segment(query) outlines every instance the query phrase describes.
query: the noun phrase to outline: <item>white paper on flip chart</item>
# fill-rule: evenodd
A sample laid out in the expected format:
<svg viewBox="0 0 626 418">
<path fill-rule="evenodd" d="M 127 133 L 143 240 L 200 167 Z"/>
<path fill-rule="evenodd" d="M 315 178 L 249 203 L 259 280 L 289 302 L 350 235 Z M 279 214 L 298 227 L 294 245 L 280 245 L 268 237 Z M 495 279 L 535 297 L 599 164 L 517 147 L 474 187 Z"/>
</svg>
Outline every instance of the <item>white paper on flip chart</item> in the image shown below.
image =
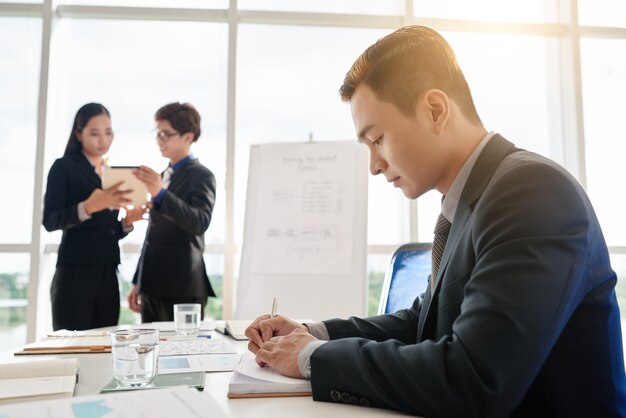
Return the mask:
<svg viewBox="0 0 626 418">
<path fill-rule="evenodd" d="M 208 410 L 212 418 L 227 417 L 209 393 L 197 392 L 195 388 L 184 388 L 180 388 L 139 391 L 61 399 L 61 400 L 33 402 L 9 405 L 0 407 L 0 418 L 29 418 L 36 417 L 59 418 L 133 418 L 146 416 L 152 418 L 194 418 L 206 416 Z"/>
<path fill-rule="evenodd" d="M 274 167 L 269 171 L 265 171 L 259 179 L 259 189 L 267 193 L 266 198 L 258 199 L 256 210 L 266 215 L 255 218 L 253 248 L 263 248 L 263 256 L 253 258 L 252 265 L 252 274 L 333 274 L 350 274 L 352 266 L 352 247 L 356 162 L 352 145 L 329 148 L 322 146 L 307 147 L 306 154 L 301 147 L 289 147 L 279 144 L 282 152 L 278 152 L 270 145 L 260 148 L 260 164 L 264 167 Z"/>
</svg>

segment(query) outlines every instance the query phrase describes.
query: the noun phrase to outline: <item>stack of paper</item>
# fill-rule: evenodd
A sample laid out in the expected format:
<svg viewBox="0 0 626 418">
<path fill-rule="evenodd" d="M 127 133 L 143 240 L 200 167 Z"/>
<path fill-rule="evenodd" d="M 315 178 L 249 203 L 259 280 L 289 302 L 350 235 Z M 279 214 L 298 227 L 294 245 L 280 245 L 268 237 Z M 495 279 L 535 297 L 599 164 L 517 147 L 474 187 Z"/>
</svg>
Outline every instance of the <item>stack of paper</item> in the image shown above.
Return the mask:
<svg viewBox="0 0 626 418">
<path fill-rule="evenodd" d="M 111 343 L 109 331 L 76 331 L 60 330 L 50 334 L 41 341 L 25 345 L 22 351 L 16 352 L 15 355 L 39 354 L 56 354 L 79 353 L 102 353 L 111 351 Z"/>
<path fill-rule="evenodd" d="M 13 402 L 21 398 L 26 399 L 32 399 L 39 396 L 55 397 L 60 396 L 72 396 L 77 379 L 78 359 L 72 359 L 56 359 L 14 363 L 0 364 L 0 400 L 9 400 Z"/>
<path fill-rule="evenodd" d="M 311 396 L 311 385 L 309 380 L 293 378 L 282 375 L 268 366 L 262 367 L 257 365 L 252 355 L 244 355 L 241 363 L 237 365 L 230 380 L 228 396 L 230 398 L 271 397 L 302 396 Z"/>
</svg>

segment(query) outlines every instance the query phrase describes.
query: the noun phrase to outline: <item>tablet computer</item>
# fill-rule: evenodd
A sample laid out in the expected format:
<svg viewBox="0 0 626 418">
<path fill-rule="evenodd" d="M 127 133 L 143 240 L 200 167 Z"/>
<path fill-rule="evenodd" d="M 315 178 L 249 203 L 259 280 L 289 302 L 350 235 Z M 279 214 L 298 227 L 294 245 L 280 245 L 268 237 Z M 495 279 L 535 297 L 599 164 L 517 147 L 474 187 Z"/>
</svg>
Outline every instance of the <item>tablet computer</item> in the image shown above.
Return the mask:
<svg viewBox="0 0 626 418">
<path fill-rule="evenodd" d="M 146 185 L 133 175 L 132 170 L 139 167 L 131 166 L 111 166 L 103 169 L 102 183 L 104 189 L 108 188 L 121 181 L 123 182 L 119 189 L 124 190 L 131 190 L 133 191 L 126 196 L 131 201 L 129 205 L 136 207 L 147 204 L 149 197 L 148 191 Z"/>
</svg>

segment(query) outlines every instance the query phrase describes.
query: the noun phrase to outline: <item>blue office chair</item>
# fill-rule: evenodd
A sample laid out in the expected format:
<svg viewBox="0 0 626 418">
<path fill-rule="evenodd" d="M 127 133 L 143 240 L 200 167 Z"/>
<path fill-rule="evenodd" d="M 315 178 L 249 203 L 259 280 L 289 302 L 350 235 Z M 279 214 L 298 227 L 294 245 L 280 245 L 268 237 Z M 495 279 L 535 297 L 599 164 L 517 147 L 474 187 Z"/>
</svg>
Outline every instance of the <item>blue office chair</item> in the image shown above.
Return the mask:
<svg viewBox="0 0 626 418">
<path fill-rule="evenodd" d="M 379 314 L 392 313 L 402 309 L 410 307 L 417 296 L 425 292 L 428 284 L 428 276 L 431 272 L 431 250 L 432 244 L 428 243 L 409 243 L 401 246 L 395 251 L 392 257 L 390 265 L 384 280 L 378 312 Z"/>
</svg>

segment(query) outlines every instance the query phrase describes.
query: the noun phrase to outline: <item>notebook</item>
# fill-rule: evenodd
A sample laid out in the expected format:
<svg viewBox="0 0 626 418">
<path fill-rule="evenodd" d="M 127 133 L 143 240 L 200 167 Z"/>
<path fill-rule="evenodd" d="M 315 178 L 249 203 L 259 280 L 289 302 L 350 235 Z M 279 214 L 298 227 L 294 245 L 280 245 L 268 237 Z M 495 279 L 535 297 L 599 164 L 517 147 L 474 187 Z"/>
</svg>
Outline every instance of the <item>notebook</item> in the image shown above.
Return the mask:
<svg viewBox="0 0 626 418">
<path fill-rule="evenodd" d="M 247 340 L 245 333 L 246 328 L 254 321 L 248 320 L 227 320 L 225 321 L 216 321 L 215 328 L 218 332 L 229 335 L 236 340 Z"/>
<path fill-rule="evenodd" d="M 78 359 L 73 358 L 69 359 L 56 359 L 0 364 L 0 401 L 14 402 L 20 400 L 31 400 L 58 397 L 72 396 L 75 388 L 78 370 Z"/>
<path fill-rule="evenodd" d="M 229 383 L 228 398 L 276 397 L 305 396 L 311 396 L 311 385 L 309 380 L 289 377 L 283 375 L 274 370 L 270 366 L 262 367 L 258 366 L 252 353 L 246 353 L 242 358 L 241 363 L 235 367 Z"/>
</svg>

